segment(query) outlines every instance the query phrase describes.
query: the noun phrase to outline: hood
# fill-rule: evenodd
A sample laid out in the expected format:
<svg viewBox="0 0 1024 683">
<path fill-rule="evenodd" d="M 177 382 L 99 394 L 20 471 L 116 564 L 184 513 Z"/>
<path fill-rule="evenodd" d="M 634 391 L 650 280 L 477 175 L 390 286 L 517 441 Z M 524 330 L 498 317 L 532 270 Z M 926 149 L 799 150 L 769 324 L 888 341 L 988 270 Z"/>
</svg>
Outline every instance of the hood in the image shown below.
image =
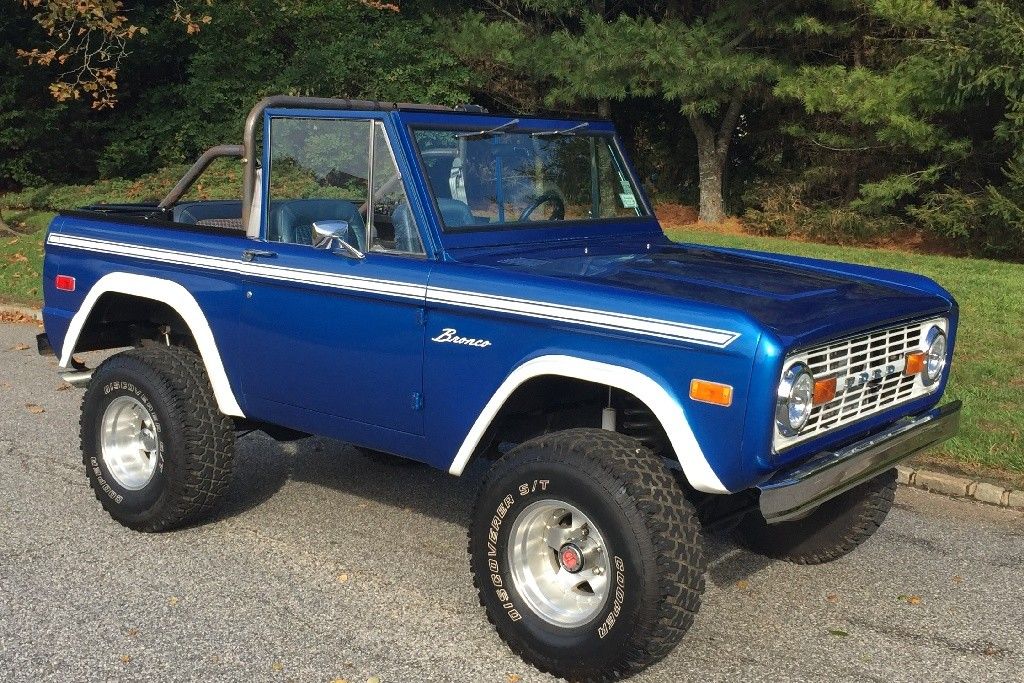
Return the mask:
<svg viewBox="0 0 1024 683">
<path fill-rule="evenodd" d="M 495 254 L 482 254 L 460 260 L 539 275 L 628 289 L 632 293 L 649 293 L 687 302 L 707 304 L 741 312 L 775 333 L 785 345 L 801 344 L 853 333 L 892 322 L 950 311 L 953 304 L 950 297 L 929 279 L 907 273 L 833 262 L 692 245 L 660 244 L 559 245 Z"/>
</svg>

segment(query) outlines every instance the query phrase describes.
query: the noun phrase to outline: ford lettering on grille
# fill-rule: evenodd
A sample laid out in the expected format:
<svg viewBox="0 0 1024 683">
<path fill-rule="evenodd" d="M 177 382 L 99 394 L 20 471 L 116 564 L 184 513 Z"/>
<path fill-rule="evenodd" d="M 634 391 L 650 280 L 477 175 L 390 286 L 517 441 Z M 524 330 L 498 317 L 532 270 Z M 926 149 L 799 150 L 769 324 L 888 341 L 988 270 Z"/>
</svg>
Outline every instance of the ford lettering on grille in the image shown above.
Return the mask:
<svg viewBox="0 0 1024 683">
<path fill-rule="evenodd" d="M 798 361 L 805 362 L 816 379 L 837 378 L 836 398 L 814 408 L 805 426 L 798 434 L 788 437 L 775 430 L 774 446 L 777 452 L 927 394 L 937 388 L 925 386 L 918 375 L 905 375 L 906 354 L 923 349 L 924 337 L 930 327 L 937 325 L 944 330 L 949 326 L 944 318 L 922 321 L 879 330 L 831 342 L 788 355 L 784 368 Z"/>
</svg>

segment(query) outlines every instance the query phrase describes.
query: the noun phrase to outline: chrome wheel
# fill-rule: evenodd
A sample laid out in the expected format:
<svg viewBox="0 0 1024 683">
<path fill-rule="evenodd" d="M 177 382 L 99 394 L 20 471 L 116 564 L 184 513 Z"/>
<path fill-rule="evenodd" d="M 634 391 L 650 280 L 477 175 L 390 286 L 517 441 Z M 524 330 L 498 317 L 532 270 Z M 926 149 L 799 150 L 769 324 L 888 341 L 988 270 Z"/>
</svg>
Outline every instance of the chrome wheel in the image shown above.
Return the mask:
<svg viewBox="0 0 1024 683">
<path fill-rule="evenodd" d="M 154 418 L 148 409 L 138 400 L 130 396 L 121 396 L 114 399 L 106 408 L 102 416 L 100 437 L 102 458 L 111 477 L 122 487 L 129 490 L 138 490 L 144 488 L 154 476 L 159 461 L 159 444 L 156 433 Z"/>
<path fill-rule="evenodd" d="M 515 587 L 533 612 L 548 622 L 561 627 L 575 627 L 586 623 L 596 616 L 605 603 L 609 592 L 610 563 L 601 533 L 586 515 L 570 504 L 554 499 L 545 499 L 530 504 L 516 518 L 510 531 L 507 558 Z"/>
</svg>

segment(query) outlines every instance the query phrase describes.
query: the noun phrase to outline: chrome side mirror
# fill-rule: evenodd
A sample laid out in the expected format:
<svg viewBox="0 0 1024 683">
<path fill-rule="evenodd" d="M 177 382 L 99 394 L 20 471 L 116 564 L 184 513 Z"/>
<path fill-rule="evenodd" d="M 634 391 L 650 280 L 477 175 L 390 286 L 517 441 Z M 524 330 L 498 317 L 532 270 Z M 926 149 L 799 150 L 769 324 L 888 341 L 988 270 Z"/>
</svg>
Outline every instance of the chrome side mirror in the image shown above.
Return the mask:
<svg viewBox="0 0 1024 683">
<path fill-rule="evenodd" d="M 314 235 L 314 247 L 331 251 L 359 259 L 365 258 L 365 254 L 347 241 L 350 229 L 350 222 L 343 220 L 324 220 L 312 222 L 312 227 Z"/>
</svg>

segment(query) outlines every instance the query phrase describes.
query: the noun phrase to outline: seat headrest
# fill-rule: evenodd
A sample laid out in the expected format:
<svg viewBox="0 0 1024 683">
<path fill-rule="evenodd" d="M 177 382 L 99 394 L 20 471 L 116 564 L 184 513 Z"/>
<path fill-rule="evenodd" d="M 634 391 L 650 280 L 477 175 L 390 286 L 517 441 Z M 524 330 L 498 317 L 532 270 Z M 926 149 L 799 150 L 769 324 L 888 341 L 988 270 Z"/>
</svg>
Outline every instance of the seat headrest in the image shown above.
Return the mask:
<svg viewBox="0 0 1024 683">
<path fill-rule="evenodd" d="M 456 199 L 448 198 L 438 198 L 437 203 L 443 219 L 445 226 L 451 228 L 461 227 L 474 225 L 478 222 L 472 213 L 469 207 L 466 203 Z"/>
<path fill-rule="evenodd" d="M 271 202 L 267 236 L 267 240 L 309 245 L 313 244 L 312 224 L 316 221 L 327 220 L 343 220 L 349 223 L 350 229 L 349 242 L 361 250 L 365 250 L 365 233 L 363 221 L 354 203 L 340 199 L 296 199 Z"/>
</svg>

